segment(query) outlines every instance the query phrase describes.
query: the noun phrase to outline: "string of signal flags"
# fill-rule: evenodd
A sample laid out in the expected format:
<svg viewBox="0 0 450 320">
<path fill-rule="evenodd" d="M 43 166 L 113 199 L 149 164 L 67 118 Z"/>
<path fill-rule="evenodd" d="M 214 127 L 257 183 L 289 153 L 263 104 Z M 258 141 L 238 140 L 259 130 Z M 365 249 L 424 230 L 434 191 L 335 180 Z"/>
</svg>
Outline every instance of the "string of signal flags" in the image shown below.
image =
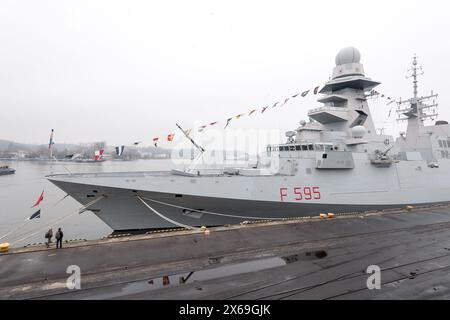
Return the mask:
<svg viewBox="0 0 450 320">
<path fill-rule="evenodd" d="M 257 114 L 265 114 L 268 110 L 277 109 L 281 108 L 294 99 L 303 98 L 307 97 L 309 95 L 315 95 L 319 94 L 321 89 L 324 87 L 325 83 L 323 84 L 304 91 L 301 91 L 295 94 L 280 100 L 274 103 L 263 107 L 253 108 L 249 111 L 235 115 L 235 116 L 227 118 L 224 122 L 218 121 L 209 122 L 201 126 L 184 130 L 184 134 L 189 137 L 191 133 L 195 130 L 200 133 L 210 127 L 218 125 L 221 123 L 224 123 L 224 130 L 228 128 L 230 124 L 233 120 L 238 120 L 244 117 L 250 117 Z M 166 135 L 160 136 L 155 136 L 151 139 L 155 147 L 158 147 L 158 143 L 161 141 L 173 142 L 176 133 L 171 132 Z M 367 96 L 368 97 L 384 98 L 387 102 L 387 105 L 397 101 L 389 96 L 381 93 L 375 90 L 371 90 Z M 135 146 L 139 145 L 143 141 L 133 142 Z M 389 112 L 389 117 L 392 110 L 392 108 Z"/>
</svg>

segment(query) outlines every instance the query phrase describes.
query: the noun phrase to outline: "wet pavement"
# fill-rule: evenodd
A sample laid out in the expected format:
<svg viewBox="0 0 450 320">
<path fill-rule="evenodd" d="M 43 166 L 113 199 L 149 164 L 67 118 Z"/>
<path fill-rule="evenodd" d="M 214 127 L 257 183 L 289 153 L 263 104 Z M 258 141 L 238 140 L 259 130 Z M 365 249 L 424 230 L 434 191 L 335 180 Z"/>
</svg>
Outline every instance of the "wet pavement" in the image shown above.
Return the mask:
<svg viewBox="0 0 450 320">
<path fill-rule="evenodd" d="M 312 219 L 212 228 L 209 235 L 199 232 L 181 231 L 72 243 L 61 250 L 34 247 L 16 250 L 0 256 L 0 298 L 5 299 L 446 299 L 450 298 L 450 207 L 432 207 L 403 212 L 377 213 L 337 217 L 333 219 Z M 72 265 L 79 266 L 81 271 L 81 290 L 70 290 L 66 288 L 67 268 Z M 381 267 L 381 290 L 369 290 L 366 285 L 369 275 L 366 270 L 371 264 Z"/>
</svg>

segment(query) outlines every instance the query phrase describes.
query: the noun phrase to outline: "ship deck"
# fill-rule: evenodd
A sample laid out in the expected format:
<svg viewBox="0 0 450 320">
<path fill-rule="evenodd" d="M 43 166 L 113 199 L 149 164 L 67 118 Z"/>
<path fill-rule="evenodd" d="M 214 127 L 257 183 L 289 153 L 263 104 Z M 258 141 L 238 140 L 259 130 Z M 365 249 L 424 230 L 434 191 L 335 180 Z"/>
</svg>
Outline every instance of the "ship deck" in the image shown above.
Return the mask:
<svg viewBox="0 0 450 320">
<path fill-rule="evenodd" d="M 0 298 L 5 299 L 293 299 L 450 299 L 450 206 L 435 206 L 426 208 L 414 208 L 410 211 L 387 211 L 336 216 L 332 219 L 309 218 L 272 222 L 266 222 L 211 228 L 209 234 L 199 231 L 178 230 L 131 236 L 114 237 L 92 241 L 71 241 L 58 250 L 39 245 L 16 249 L 0 255 Z M 71 264 L 81 268 L 81 290 L 66 289 L 67 268 Z M 367 290 L 366 282 L 370 275 L 365 272 L 369 265 L 378 265 L 381 269 L 381 290 Z"/>
</svg>

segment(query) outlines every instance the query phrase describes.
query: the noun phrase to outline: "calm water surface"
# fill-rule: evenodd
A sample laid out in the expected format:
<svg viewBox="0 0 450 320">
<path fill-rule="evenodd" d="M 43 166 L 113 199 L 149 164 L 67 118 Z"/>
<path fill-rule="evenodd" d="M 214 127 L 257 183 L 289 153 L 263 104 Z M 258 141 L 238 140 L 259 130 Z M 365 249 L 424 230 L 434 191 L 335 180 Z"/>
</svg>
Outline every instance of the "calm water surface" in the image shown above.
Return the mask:
<svg viewBox="0 0 450 320">
<path fill-rule="evenodd" d="M 46 175 L 72 172 L 72 173 L 95 172 L 145 171 L 150 170 L 168 170 L 175 167 L 171 160 L 138 160 L 136 161 L 107 161 L 100 163 L 37 162 L 27 161 L 2 161 L 18 171 L 12 175 L 0 176 L 0 237 L 21 225 L 26 224 L 5 238 L 1 239 L 0 242 L 8 242 L 15 247 L 38 242 L 42 242 L 49 223 L 55 233 L 59 226 L 64 230 L 64 239 L 97 239 L 111 233 L 113 231 L 90 211 L 80 214 L 76 213 L 60 223 L 54 223 L 59 218 L 76 211 L 82 206 L 70 197 L 59 202 L 66 194 L 44 178 Z M 44 200 L 41 204 L 41 218 L 26 222 L 28 217 L 38 209 L 31 208 L 39 197 L 44 189 Z"/>
</svg>

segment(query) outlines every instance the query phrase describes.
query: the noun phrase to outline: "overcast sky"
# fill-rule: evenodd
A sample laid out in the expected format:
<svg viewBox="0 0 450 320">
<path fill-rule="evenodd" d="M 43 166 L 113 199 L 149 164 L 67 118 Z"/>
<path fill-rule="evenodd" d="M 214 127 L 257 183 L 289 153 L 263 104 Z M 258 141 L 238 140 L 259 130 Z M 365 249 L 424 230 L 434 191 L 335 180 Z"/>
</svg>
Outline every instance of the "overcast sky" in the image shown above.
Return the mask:
<svg viewBox="0 0 450 320">
<path fill-rule="evenodd" d="M 426 73 L 419 82 L 419 93 L 426 94 L 432 89 L 439 93 L 440 119 L 450 120 L 448 80 L 450 73 L 450 25 L 448 1 L 279 1 L 139 1 L 69 1 L 1 0 L 0 6 L 0 138 L 29 143 L 47 143 L 50 128 L 55 128 L 55 141 L 71 143 L 105 140 L 110 144 L 128 144 L 139 139 L 150 145 L 154 136 L 163 136 L 175 130 L 175 121 L 186 127 L 213 121 L 223 121 L 231 116 L 272 103 L 326 81 L 332 73 L 336 53 L 344 46 L 356 46 L 360 51 L 367 76 L 383 83 L 377 90 L 396 97 L 408 98 L 412 92 L 411 83 L 405 76 L 413 54 L 417 53 Z M 307 110 L 319 106 L 312 95 L 262 115 L 233 122 L 232 128 L 278 128 L 283 131 L 295 129 L 301 119 L 305 119 Z M 372 101 L 371 106 L 378 127 L 393 128 L 394 113 L 388 120 L 389 107 L 380 101 Z"/>
</svg>

